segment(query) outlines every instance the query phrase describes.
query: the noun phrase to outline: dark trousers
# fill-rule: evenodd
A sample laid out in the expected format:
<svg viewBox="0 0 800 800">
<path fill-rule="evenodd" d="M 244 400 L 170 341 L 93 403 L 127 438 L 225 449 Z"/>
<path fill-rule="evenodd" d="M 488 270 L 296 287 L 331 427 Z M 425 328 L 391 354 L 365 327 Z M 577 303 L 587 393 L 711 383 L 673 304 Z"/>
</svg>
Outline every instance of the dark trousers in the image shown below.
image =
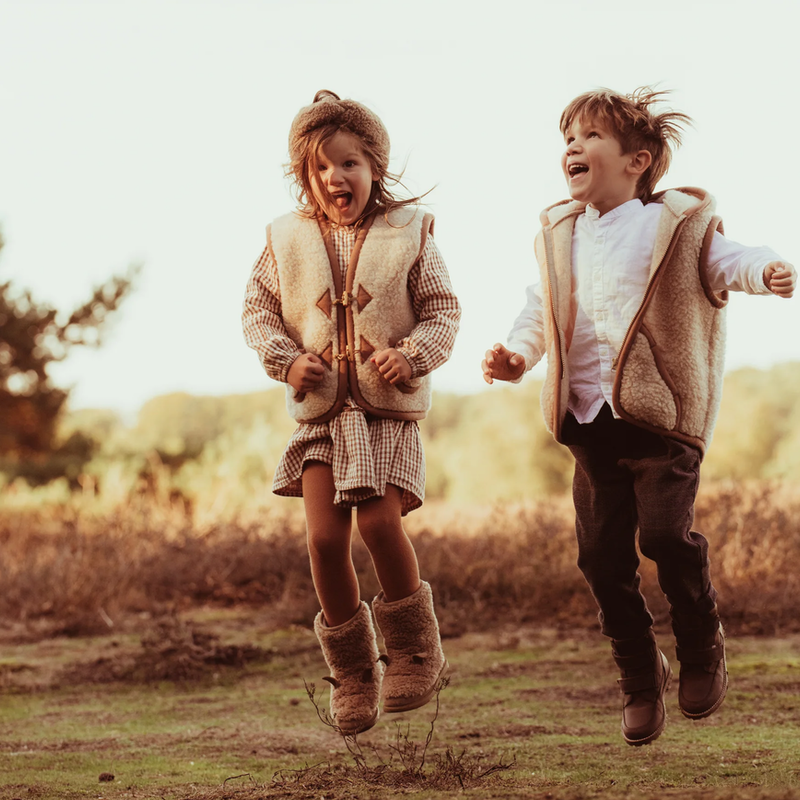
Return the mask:
<svg viewBox="0 0 800 800">
<path fill-rule="evenodd" d="M 692 529 L 701 455 L 698 449 L 668 437 L 660 436 L 621 420 L 615 419 L 607 403 L 591 423 L 580 425 L 569 412 L 563 425 L 563 439 L 576 459 L 573 488 L 580 567 L 599 606 L 603 634 L 617 640 L 644 636 L 654 621 L 639 588 L 636 534 L 638 528 L 640 553 L 656 563 L 659 583 L 676 614 L 702 618 L 714 608 L 717 594 L 710 580 L 707 539 Z"/>
</svg>

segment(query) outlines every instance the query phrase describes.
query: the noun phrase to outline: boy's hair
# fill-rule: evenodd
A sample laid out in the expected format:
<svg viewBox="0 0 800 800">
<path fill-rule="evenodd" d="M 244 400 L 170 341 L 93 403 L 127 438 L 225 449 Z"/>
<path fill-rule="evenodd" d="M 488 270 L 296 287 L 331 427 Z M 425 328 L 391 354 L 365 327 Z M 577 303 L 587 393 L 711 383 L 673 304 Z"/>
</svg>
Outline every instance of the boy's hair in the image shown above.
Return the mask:
<svg viewBox="0 0 800 800">
<path fill-rule="evenodd" d="M 380 119 L 371 111 L 361 104 L 351 100 L 342 100 L 333 92 L 322 90 L 317 92 L 311 105 L 301 109 L 292 124 L 289 139 L 290 162 L 285 166 L 286 176 L 294 181 L 300 215 L 319 219 L 325 216 L 314 196 L 311 179 L 311 169 L 321 147 L 339 131 L 347 132 L 357 138 L 373 173 L 380 177 L 373 182 L 372 193 L 358 224 L 378 209 L 386 213 L 396 208 L 419 203 L 422 197 L 397 198 L 390 189 L 388 184 L 401 185 L 402 174 L 396 175 L 388 172 L 389 150 L 389 137 Z"/>
<path fill-rule="evenodd" d="M 563 111 L 560 121 L 560 129 L 564 136 L 574 121 L 580 119 L 596 121 L 611 131 L 618 140 L 625 154 L 646 150 L 652 155 L 652 164 L 640 177 L 637 183 L 638 196 L 645 204 L 649 200 L 657 183 L 666 173 L 670 165 L 673 149 L 681 145 L 683 126 L 692 124 L 691 118 L 683 113 L 670 110 L 655 114 L 650 107 L 668 95 L 669 91 L 657 91 L 648 86 L 642 86 L 625 96 L 608 89 L 601 89 L 578 96 Z"/>
</svg>

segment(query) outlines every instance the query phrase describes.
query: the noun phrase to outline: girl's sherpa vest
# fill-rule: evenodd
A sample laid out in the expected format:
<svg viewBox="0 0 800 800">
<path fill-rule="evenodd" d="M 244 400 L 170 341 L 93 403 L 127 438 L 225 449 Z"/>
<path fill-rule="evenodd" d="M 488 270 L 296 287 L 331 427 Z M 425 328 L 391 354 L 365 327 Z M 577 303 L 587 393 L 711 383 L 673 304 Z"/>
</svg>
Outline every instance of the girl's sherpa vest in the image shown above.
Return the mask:
<svg viewBox="0 0 800 800">
<path fill-rule="evenodd" d="M 685 188 L 658 193 L 650 201 L 663 204 L 646 293 L 614 361 L 613 407 L 620 418 L 659 434 L 674 437 L 705 451 L 713 432 L 721 399 L 727 292 L 715 293 L 709 287 L 706 274 L 709 247 L 715 230 L 722 230 L 721 218 L 714 216 L 714 199 L 701 189 Z M 572 237 L 575 219 L 586 208 L 584 204 L 567 200 L 542 212 L 543 228 L 536 240 L 536 252 L 541 268 L 544 302 L 548 368 L 542 395 L 542 407 L 546 423 L 556 439 L 561 440 L 561 426 L 566 413 L 569 390 L 569 365 L 565 332 L 571 328 L 570 314 Z"/>
<path fill-rule="evenodd" d="M 407 420 L 423 419 L 430 406 L 431 391 L 429 375 L 393 386 L 383 379 L 369 359 L 372 354 L 392 346 L 410 334 L 417 323 L 407 285 L 409 271 L 422 254 L 434 217 L 406 206 L 387 215 L 375 214 L 360 227 L 343 282 L 334 246 L 326 230 L 317 221 L 290 214 L 275 220 L 266 233 L 278 268 L 283 319 L 288 334 L 304 352 L 317 355 L 327 368 L 322 382 L 315 390 L 301 395 L 287 384 L 287 409 L 297 422 L 325 422 L 341 411 L 349 391 L 359 406 L 375 416 Z"/>
</svg>

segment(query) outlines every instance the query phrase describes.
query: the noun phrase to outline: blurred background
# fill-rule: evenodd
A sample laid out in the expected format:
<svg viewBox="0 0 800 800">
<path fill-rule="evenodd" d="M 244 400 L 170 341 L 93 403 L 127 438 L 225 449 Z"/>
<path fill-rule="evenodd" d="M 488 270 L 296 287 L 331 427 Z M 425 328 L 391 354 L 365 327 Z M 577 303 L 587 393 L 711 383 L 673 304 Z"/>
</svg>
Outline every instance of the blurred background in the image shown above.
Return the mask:
<svg viewBox="0 0 800 800">
<path fill-rule="evenodd" d="M 230 537 L 302 536 L 302 524 L 282 519 L 300 511 L 301 502 L 272 499 L 271 473 L 294 426 L 284 411 L 282 388 L 268 380 L 240 334 L 241 299 L 251 267 L 263 248 L 267 223 L 294 207 L 284 170 L 290 121 L 321 87 L 366 103 L 382 117 L 392 138 L 393 168 L 415 194 L 429 190 L 438 243 L 465 311 L 453 359 L 436 373 L 433 414 L 422 424 L 428 460 L 428 503 L 408 521 L 412 529 L 456 533 L 470 527 L 458 516 L 467 509 L 495 535 L 525 536 L 552 529 L 537 516 L 498 523 L 498 516 L 522 507 L 559 508 L 559 552 L 572 559 L 568 496 L 572 458 L 545 432 L 538 406 L 540 367 L 518 387 L 484 386 L 479 366 L 484 350 L 504 338 L 537 274 L 532 249 L 540 209 L 566 196 L 560 165 L 559 113 L 574 95 L 603 85 L 626 93 L 645 83 L 671 90 L 670 105 L 695 118 L 660 188 L 699 185 L 715 194 L 728 237 L 750 245 L 768 244 L 790 262 L 800 263 L 794 217 L 797 172 L 791 146 L 798 125 L 796 7 L 782 2 L 676 2 L 667 7 L 618 0 L 453 4 L 411 0 L 402 5 L 322 0 L 114 0 L 0 0 L 0 495 L 6 616 L 39 617 L 126 607 L 122 591 L 100 602 L 87 587 L 116 573 L 108 561 L 133 530 L 153 548 L 175 536 L 185 544 L 225 525 Z M 732 541 L 730 582 L 757 593 L 763 573 L 800 551 L 795 509 L 800 468 L 800 320 L 795 301 L 735 295 L 729 307 L 728 369 L 720 423 L 705 466 L 709 507 L 718 515 L 720 541 Z M 185 579 L 194 586 L 267 586 L 266 578 L 214 572 L 219 554 Z M 120 536 L 77 570 L 75 538 Z M 288 568 L 260 598 L 292 598 Z M 37 605 L 25 597 L 26 580 L 50 587 L 51 598 Z M 130 568 L 139 556 L 113 561 L 137 579 L 139 604 L 147 580 Z M 782 530 L 781 549 L 742 537 Z M 764 571 L 741 571 L 764 548 Z M 181 580 L 164 571 L 163 593 Z M 464 576 L 454 566 L 452 598 Z M 295 575 L 306 569 L 299 547 Z"/>
</svg>

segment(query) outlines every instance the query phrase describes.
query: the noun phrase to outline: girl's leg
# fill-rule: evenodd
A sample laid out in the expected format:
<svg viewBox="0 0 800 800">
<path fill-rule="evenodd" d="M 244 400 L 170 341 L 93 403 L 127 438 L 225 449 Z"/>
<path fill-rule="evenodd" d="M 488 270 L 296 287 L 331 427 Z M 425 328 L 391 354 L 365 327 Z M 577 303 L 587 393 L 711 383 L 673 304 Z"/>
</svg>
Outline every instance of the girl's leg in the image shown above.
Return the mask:
<svg viewBox="0 0 800 800">
<path fill-rule="evenodd" d="M 413 594 L 420 586 L 419 568 L 414 548 L 403 528 L 401 520 L 402 489 L 392 484 L 386 486 L 386 495 L 361 502 L 357 508 L 357 522 L 360 534 L 371 555 L 378 579 L 387 602 L 399 600 Z"/>
<path fill-rule="evenodd" d="M 303 492 L 307 526 L 307 540 L 313 581 L 327 625 L 331 627 L 340 625 L 353 618 L 359 608 L 360 596 L 357 578 L 351 555 L 351 511 L 334 505 L 335 490 L 331 466 L 317 461 L 308 462 L 303 471 Z"/>
</svg>

